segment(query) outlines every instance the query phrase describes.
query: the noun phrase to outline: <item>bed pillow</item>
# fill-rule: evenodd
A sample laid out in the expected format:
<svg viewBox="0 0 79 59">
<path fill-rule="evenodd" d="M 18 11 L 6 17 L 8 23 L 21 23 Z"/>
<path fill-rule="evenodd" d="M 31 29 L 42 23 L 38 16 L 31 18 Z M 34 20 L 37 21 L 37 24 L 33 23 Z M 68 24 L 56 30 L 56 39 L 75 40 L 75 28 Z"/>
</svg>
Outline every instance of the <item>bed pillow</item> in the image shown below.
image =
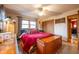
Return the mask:
<svg viewBox="0 0 79 59">
<path fill-rule="evenodd" d="M 38 33 L 38 30 L 36 29 L 31 29 L 30 32 L 32 34 Z"/>
</svg>

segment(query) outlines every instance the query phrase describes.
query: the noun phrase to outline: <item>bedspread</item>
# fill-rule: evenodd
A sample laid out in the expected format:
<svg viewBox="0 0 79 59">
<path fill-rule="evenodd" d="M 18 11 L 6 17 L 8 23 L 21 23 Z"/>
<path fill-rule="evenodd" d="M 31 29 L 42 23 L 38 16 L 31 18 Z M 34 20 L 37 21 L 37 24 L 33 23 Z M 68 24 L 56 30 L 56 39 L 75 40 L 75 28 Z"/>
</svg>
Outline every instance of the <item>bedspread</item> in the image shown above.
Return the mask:
<svg viewBox="0 0 79 59">
<path fill-rule="evenodd" d="M 24 45 L 23 50 L 27 52 L 30 48 L 32 45 L 36 44 L 37 39 L 48 37 L 53 35 L 52 34 L 43 32 L 38 32 L 40 33 L 30 34 L 24 34 L 20 36 L 22 37 L 20 37 Z"/>
</svg>

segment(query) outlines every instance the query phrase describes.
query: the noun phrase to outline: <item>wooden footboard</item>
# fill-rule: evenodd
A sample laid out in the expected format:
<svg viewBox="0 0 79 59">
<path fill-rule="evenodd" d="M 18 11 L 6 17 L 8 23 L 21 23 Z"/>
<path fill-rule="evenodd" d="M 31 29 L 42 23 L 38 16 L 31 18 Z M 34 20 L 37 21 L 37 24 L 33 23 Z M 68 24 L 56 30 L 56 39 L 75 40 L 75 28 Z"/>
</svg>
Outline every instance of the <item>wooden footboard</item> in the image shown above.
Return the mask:
<svg viewBox="0 0 79 59">
<path fill-rule="evenodd" d="M 58 49 L 62 46 L 62 37 L 60 36 L 53 36 L 49 37 L 40 39 L 37 40 L 37 53 L 40 54 L 49 54 L 56 53 Z"/>
</svg>

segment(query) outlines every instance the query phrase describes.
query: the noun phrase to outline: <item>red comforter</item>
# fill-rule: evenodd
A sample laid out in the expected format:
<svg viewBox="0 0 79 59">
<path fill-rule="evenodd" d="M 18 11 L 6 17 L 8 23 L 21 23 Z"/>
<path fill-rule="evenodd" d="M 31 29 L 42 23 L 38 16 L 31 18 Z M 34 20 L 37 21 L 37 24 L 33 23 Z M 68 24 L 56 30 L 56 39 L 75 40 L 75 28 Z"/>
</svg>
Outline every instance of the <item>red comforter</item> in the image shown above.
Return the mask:
<svg viewBox="0 0 79 59">
<path fill-rule="evenodd" d="M 30 34 L 24 34 L 20 36 L 22 37 L 20 37 L 24 45 L 23 50 L 27 52 L 29 50 L 31 46 L 35 44 L 37 39 L 39 38 L 43 38 L 51 36 L 53 34 L 42 32 L 38 32 L 40 33 Z"/>
</svg>

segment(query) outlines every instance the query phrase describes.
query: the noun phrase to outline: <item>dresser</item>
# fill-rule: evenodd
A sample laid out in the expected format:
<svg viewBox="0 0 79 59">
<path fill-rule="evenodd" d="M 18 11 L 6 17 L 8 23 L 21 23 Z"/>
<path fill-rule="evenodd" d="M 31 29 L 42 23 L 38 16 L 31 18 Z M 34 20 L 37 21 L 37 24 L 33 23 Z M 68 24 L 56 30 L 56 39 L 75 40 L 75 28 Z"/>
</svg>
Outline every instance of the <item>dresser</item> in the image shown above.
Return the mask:
<svg viewBox="0 0 79 59">
<path fill-rule="evenodd" d="M 16 40 L 16 35 L 12 35 L 11 39 L 4 40 L 2 43 L 0 41 L 0 54 L 16 54 L 16 42 L 15 38 Z"/>
<path fill-rule="evenodd" d="M 40 54 L 49 54 L 56 53 L 56 52 L 62 45 L 62 37 L 60 36 L 53 36 L 49 37 L 40 39 L 37 40 L 37 53 Z"/>
</svg>

